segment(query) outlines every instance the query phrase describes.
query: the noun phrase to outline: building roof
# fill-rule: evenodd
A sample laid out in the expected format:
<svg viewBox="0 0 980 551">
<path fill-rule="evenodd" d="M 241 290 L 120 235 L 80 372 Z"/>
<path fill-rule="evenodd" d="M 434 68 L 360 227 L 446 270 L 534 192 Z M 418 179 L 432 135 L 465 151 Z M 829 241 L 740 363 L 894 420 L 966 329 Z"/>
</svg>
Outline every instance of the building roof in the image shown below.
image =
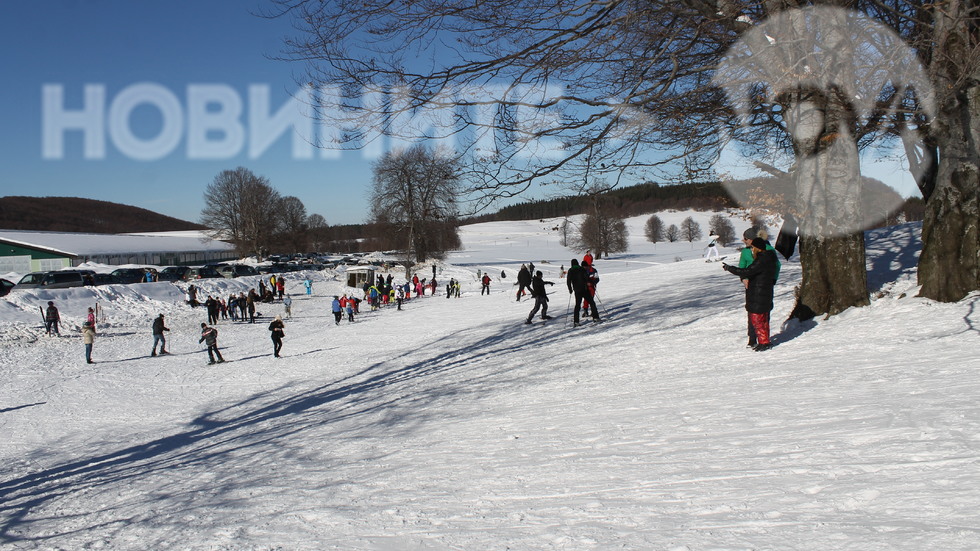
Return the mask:
<svg viewBox="0 0 980 551">
<path fill-rule="evenodd" d="M 149 234 L 109 234 L 0 230 L 0 242 L 72 256 L 87 256 L 135 253 L 163 253 L 186 252 L 226 251 L 235 249 L 230 243 L 213 240 L 197 231 L 165 232 Z"/>
</svg>

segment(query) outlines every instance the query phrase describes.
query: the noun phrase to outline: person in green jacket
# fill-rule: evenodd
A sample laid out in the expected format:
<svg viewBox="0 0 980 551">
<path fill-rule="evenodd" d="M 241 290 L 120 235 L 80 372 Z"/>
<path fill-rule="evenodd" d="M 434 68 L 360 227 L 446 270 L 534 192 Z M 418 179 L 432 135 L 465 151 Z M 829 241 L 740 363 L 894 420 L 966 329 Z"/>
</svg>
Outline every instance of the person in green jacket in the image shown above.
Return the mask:
<svg viewBox="0 0 980 551">
<path fill-rule="evenodd" d="M 741 251 L 738 266 L 738 268 L 745 268 L 752 264 L 755 259 L 751 245 L 754 238 L 760 238 L 767 240 L 768 236 L 766 232 L 756 227 L 749 227 L 743 234 L 742 240 L 745 246 Z M 754 348 L 757 344 L 756 332 L 750 320 L 747 323 L 747 330 L 748 340 L 747 347 Z M 778 280 L 781 266 L 777 256 L 774 282 Z M 774 250 L 773 246 L 767 242 L 765 250 Z M 748 279 L 742 279 L 741 282 L 747 288 L 749 283 Z"/>
</svg>

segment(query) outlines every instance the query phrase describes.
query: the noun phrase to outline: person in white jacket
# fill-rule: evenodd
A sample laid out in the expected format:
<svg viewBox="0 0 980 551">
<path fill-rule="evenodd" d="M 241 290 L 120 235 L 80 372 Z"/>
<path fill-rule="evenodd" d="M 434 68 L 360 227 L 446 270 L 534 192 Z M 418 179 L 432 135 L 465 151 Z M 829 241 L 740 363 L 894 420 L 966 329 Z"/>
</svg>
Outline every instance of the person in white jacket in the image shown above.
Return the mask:
<svg viewBox="0 0 980 551">
<path fill-rule="evenodd" d="M 704 258 L 706 262 L 710 262 L 713 254 L 715 259 L 719 259 L 719 253 L 717 247 L 717 237 L 713 236 L 710 236 L 711 240 L 705 250 Z"/>
</svg>

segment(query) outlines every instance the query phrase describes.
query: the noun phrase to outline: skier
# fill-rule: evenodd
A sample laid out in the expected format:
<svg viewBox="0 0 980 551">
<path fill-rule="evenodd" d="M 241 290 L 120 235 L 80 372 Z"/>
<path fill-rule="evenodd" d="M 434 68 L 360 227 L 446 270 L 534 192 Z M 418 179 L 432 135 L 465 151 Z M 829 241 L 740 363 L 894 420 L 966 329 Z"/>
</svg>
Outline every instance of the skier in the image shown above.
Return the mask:
<svg viewBox="0 0 980 551">
<path fill-rule="evenodd" d="M 535 304 L 524 323 L 531 324 L 533 318 L 540 308 L 542 320 L 552 319 L 547 315 L 548 305 L 548 300 L 545 285 L 554 285 L 553 281 L 543 281 L 543 272 L 537 271 L 531 281 L 531 296 L 535 298 Z"/>
<path fill-rule="evenodd" d="M 82 335 L 85 352 L 86 363 L 90 364 L 94 363 L 92 359 L 92 352 L 95 335 L 95 330 L 94 323 L 87 321 L 83 323 L 82 330 Z"/>
<path fill-rule="evenodd" d="M 719 252 L 718 252 L 716 239 L 713 235 L 710 242 L 706 248 L 704 257 L 706 262 L 710 262 L 713 255 L 716 260 L 719 258 Z"/>
<path fill-rule="evenodd" d="M 60 314 L 53 301 L 49 301 L 45 314 L 45 320 L 46 334 L 50 336 L 52 332 L 56 335 L 60 336 L 59 326 L 60 322 Z"/>
<path fill-rule="evenodd" d="M 596 287 L 599 281 L 598 273 L 594 266 L 584 261 L 581 266 L 587 274 L 587 285 L 588 293 L 592 301 L 593 314 L 595 312 L 595 301 Z M 588 313 L 589 306 L 583 301 L 582 308 Z"/>
<path fill-rule="evenodd" d="M 306 291 L 306 295 L 309 295 L 308 296 L 312 294 L 312 285 L 313 285 L 312 281 L 308 278 L 306 278 L 304 282 L 304 284 Z"/>
<path fill-rule="evenodd" d="M 275 319 L 270 324 L 268 328 L 271 332 L 271 336 L 274 346 L 274 357 L 279 358 L 283 344 L 284 332 L 284 324 L 280 316 L 277 315 Z"/>
<path fill-rule="evenodd" d="M 749 318 L 755 332 L 756 343 L 752 350 L 759 351 L 768 350 L 771 346 L 769 320 L 771 311 L 773 307 L 773 295 L 778 262 L 775 251 L 767 247 L 769 242 L 757 236 L 751 243 L 751 249 L 756 258 L 749 266 L 742 268 L 728 265 L 723 263 L 723 269 L 748 282 L 745 295 L 745 307 L 749 314 Z"/>
<path fill-rule="evenodd" d="M 348 300 L 345 307 L 348 319 L 348 322 L 354 322 L 354 300 Z M 400 302 L 399 305 L 400 308 Z"/>
<path fill-rule="evenodd" d="M 482 281 L 481 296 L 485 294 L 489 295 L 490 291 L 491 277 L 487 274 L 482 275 Z"/>
<path fill-rule="evenodd" d="M 578 327 L 580 320 L 580 312 L 584 299 L 587 306 L 591 307 L 592 311 L 592 319 L 596 322 L 602 321 L 600 319 L 592 297 L 588 291 L 588 273 L 579 264 L 577 259 L 572 259 L 571 264 L 566 277 L 566 284 L 570 295 L 574 292 L 575 298 L 575 303 L 573 319 L 573 325 Z"/>
<path fill-rule="evenodd" d="M 208 365 L 212 365 L 215 364 L 215 356 L 217 356 L 217 363 L 221 363 L 224 362 L 217 345 L 217 329 L 210 327 L 205 323 L 201 322 L 202 334 L 199 343 L 206 342 L 209 359 Z"/>
<path fill-rule="evenodd" d="M 160 345 L 160 355 L 169 354 L 166 349 L 166 340 L 163 333 L 171 331 L 165 325 L 164 320 L 164 316 L 161 312 L 152 324 L 153 346 L 150 356 L 156 356 L 157 354 L 156 350 L 158 342 Z"/>
<path fill-rule="evenodd" d="M 587 250 L 584 256 L 583 257 L 583 262 L 592 265 L 594 261 L 593 256 L 590 250 Z"/>
<path fill-rule="evenodd" d="M 522 264 L 517 276 L 517 284 L 519 287 L 516 294 L 516 300 L 519 302 L 524 293 L 524 288 L 531 289 L 531 274 L 526 265 Z"/>
<path fill-rule="evenodd" d="M 339 325 L 343 314 L 343 310 L 338 296 L 334 294 L 333 299 L 331 306 L 332 310 L 335 320 L 335 325 Z"/>
<path fill-rule="evenodd" d="M 402 310 L 402 304 L 405 298 L 405 287 L 400 285 L 396 287 L 396 298 L 397 310 Z"/>
</svg>

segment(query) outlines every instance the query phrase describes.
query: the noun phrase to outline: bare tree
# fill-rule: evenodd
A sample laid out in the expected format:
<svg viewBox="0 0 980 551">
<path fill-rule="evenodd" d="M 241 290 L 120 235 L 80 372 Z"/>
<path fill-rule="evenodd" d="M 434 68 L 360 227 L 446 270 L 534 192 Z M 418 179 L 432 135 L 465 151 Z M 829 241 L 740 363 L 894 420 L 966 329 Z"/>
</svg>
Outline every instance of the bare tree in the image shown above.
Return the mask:
<svg viewBox="0 0 980 551">
<path fill-rule="evenodd" d="M 648 240 L 654 243 L 664 240 L 664 225 L 662 220 L 654 213 L 647 221 L 645 227 L 645 234 Z"/>
<path fill-rule="evenodd" d="M 307 217 L 306 224 L 310 246 L 314 252 L 323 252 L 323 248 L 329 240 L 329 227 L 325 218 L 319 214 L 312 214 Z"/>
<path fill-rule="evenodd" d="M 721 214 L 714 214 L 709 221 L 709 232 L 714 235 L 717 235 L 721 244 L 726 245 L 732 243 L 736 240 L 735 230 L 733 225 L 727 217 Z"/>
<path fill-rule="evenodd" d="M 579 229 L 579 237 L 574 242 L 575 247 L 582 250 L 590 250 L 595 252 L 595 258 L 602 258 L 603 254 L 607 256 L 612 253 L 624 252 L 628 250 L 628 230 L 623 219 L 608 210 L 601 210 L 597 213 L 593 212 L 586 215 Z"/>
<path fill-rule="evenodd" d="M 459 168 L 453 157 L 431 150 L 422 144 L 416 144 L 408 149 L 387 153 L 373 165 L 374 181 L 371 196 L 374 220 L 417 262 L 422 262 L 429 258 L 441 258 L 447 251 L 457 249 L 460 245 L 457 229 L 457 198 L 459 194 Z"/>
<path fill-rule="evenodd" d="M 700 240 L 703 236 L 703 232 L 699 223 L 698 223 L 691 217 L 687 217 L 682 221 L 680 229 L 682 237 L 687 241 L 692 242 L 696 240 Z"/>
<path fill-rule="evenodd" d="M 972 146 L 978 136 L 977 67 L 977 3 L 967 0 L 880 0 L 831 2 L 835 6 L 855 7 L 893 28 L 915 45 L 940 96 L 932 129 L 923 104 L 893 85 L 852 91 L 832 70 L 850 64 L 869 75 L 889 64 L 874 52 L 878 38 L 855 40 L 848 14 L 814 17 L 793 0 L 753 1 L 710 0 L 648 1 L 605 0 L 589 3 L 485 1 L 466 4 L 448 2 L 417 5 L 373 0 L 272 0 L 280 15 L 290 14 L 300 33 L 288 41 L 284 57 L 313 63 L 305 81 L 332 93 L 317 116 L 334 127 L 359 128 L 337 137 L 338 147 L 359 147 L 381 138 L 476 136 L 459 151 L 470 169 L 463 175 L 483 202 L 522 193 L 535 179 L 578 180 L 587 169 L 615 180 L 645 169 L 666 168 L 666 176 L 698 176 L 708 169 L 725 143 L 740 142 L 755 157 L 777 150 L 791 154 L 798 201 L 807 202 L 815 191 L 831 196 L 851 194 L 860 181 L 856 154 L 904 122 L 906 127 L 925 128 L 931 138 L 915 161 L 928 165 L 940 153 L 923 234 L 925 242 L 920 273 L 924 295 L 951 301 L 980 286 L 980 210 L 977 195 L 980 154 Z M 838 220 L 857 220 L 858 201 L 846 201 L 840 209 L 805 209 L 801 217 L 802 300 L 819 314 L 868 303 L 861 229 L 839 227 Z M 742 39 L 754 52 L 775 51 L 777 59 L 756 58 L 758 67 L 778 72 L 765 86 L 748 85 L 750 104 L 744 110 L 730 109 L 716 76 L 731 47 Z M 780 14 L 792 11 L 781 33 L 751 32 Z M 834 61 L 824 66 L 811 60 L 822 55 Z M 809 45 L 807 29 L 819 28 Z M 453 48 L 445 48 L 445 37 L 454 37 Z M 815 154 L 836 147 L 834 156 Z"/>
<path fill-rule="evenodd" d="M 675 224 L 671 224 L 666 231 L 666 237 L 668 241 L 672 243 L 678 241 L 681 236 L 681 231 Z"/>
<path fill-rule="evenodd" d="M 308 226 L 305 206 L 299 198 L 292 196 L 281 197 L 276 206 L 281 240 L 288 244 L 292 253 L 304 252 L 306 245 Z"/>
<path fill-rule="evenodd" d="M 201 223 L 210 229 L 210 235 L 214 238 L 231 242 L 241 256 L 252 254 L 260 256 L 268 252 L 272 237 L 278 226 L 276 215 L 276 206 L 280 199 L 279 193 L 273 189 L 266 178 L 257 176 L 245 167 L 239 167 L 233 170 L 226 170 L 219 173 L 207 187 L 204 194 L 205 205 L 201 214 Z"/>
</svg>

